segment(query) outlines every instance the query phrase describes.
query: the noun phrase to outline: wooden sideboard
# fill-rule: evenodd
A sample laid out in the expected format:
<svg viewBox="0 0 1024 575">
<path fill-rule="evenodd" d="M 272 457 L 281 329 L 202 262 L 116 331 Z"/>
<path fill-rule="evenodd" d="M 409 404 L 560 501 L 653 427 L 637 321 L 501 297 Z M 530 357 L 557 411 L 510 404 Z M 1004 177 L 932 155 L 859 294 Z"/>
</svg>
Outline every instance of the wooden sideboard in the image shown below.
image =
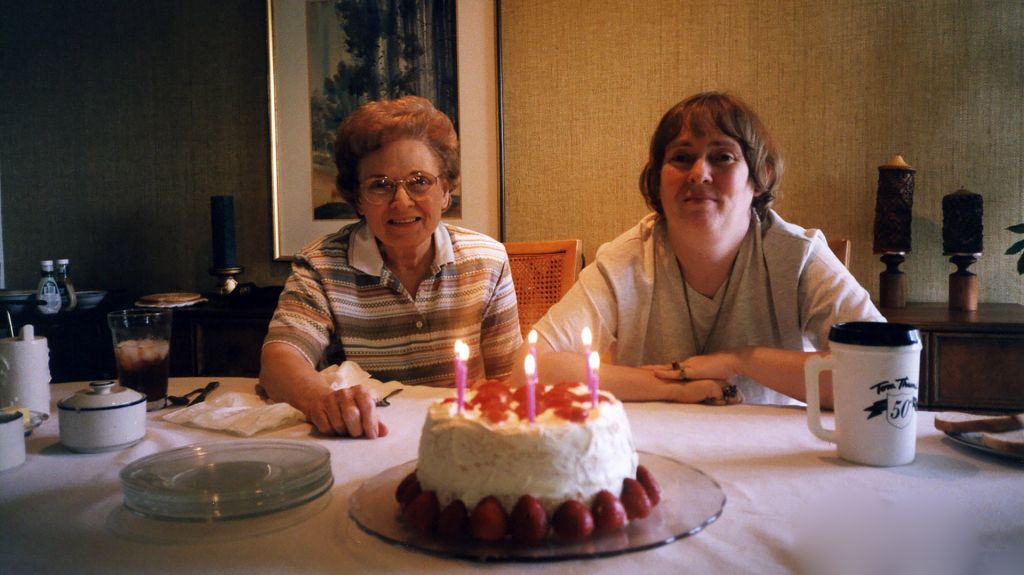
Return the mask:
<svg viewBox="0 0 1024 575">
<path fill-rule="evenodd" d="M 261 288 L 250 287 L 245 294 L 224 297 L 208 296 L 210 301 L 189 307 L 175 308 L 173 312 L 171 359 L 171 376 L 234 376 L 255 377 L 259 373 L 261 348 L 281 289 L 280 285 Z M 32 308 L 11 316 L 16 332 L 25 324 L 33 324 L 36 335 L 48 338 L 52 382 L 83 381 L 117 378 L 110 333 L 106 320 L 107 311 L 132 307 L 132 299 L 123 293 L 113 292 L 96 307 L 46 316 Z M 0 337 L 8 337 L 5 325 Z"/>
<path fill-rule="evenodd" d="M 172 335 L 171 376 L 232 376 L 255 377 L 259 374 L 261 349 L 281 288 L 277 287 L 259 288 L 247 296 L 214 298 L 209 302 L 190 307 L 175 309 Z"/>
<path fill-rule="evenodd" d="M 946 303 L 908 303 L 906 308 L 884 308 L 880 310 L 889 321 L 914 325 L 920 330 L 923 344 L 921 363 L 919 403 L 923 409 L 991 410 L 1024 411 L 1024 306 L 1015 304 L 981 303 L 975 312 L 951 311 Z"/>
</svg>

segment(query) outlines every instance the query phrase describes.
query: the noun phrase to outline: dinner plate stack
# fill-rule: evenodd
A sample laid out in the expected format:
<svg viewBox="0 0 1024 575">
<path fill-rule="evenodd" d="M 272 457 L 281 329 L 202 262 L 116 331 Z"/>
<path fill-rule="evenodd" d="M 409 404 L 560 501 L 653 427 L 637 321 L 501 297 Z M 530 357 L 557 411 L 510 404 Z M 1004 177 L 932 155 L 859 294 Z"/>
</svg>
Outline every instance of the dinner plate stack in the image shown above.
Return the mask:
<svg viewBox="0 0 1024 575">
<path fill-rule="evenodd" d="M 317 498 L 327 492 L 333 484 L 329 451 L 315 444 L 284 440 L 241 440 L 192 445 L 154 454 L 129 463 L 120 474 L 125 508 L 146 518 L 175 521 L 199 521 L 206 522 L 253 517 L 278 512 L 298 506 Z"/>
</svg>

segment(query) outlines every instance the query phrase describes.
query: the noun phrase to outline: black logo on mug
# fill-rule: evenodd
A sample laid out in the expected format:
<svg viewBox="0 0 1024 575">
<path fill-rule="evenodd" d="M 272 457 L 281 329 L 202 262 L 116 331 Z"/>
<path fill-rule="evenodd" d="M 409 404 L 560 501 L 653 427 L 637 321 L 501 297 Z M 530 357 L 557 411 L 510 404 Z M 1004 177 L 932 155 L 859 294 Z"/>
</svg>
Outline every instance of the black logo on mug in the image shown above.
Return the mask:
<svg viewBox="0 0 1024 575">
<path fill-rule="evenodd" d="M 870 387 L 880 395 L 885 393 L 885 398 L 881 399 L 866 407 L 863 411 L 868 412 L 868 420 L 885 413 L 887 422 L 895 427 L 902 429 L 908 425 L 911 417 L 917 408 L 917 399 L 913 390 L 918 389 L 918 384 L 909 381 L 908 377 L 898 378 L 893 381 L 882 381 Z"/>
</svg>

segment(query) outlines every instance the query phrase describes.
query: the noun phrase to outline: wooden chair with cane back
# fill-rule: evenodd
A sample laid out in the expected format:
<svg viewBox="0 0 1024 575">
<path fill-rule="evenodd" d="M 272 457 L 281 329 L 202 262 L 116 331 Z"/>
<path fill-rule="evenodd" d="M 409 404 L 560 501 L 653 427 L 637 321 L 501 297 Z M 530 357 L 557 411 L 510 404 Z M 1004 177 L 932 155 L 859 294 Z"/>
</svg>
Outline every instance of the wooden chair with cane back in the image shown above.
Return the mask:
<svg viewBox="0 0 1024 575">
<path fill-rule="evenodd" d="M 851 242 L 847 239 L 831 239 L 827 241 L 829 247 L 845 267 L 849 268 L 850 257 L 851 253 Z"/>
<path fill-rule="evenodd" d="M 508 242 L 504 244 L 508 254 L 517 300 L 520 325 L 524 340 L 532 327 L 569 289 L 576 280 L 583 264 L 582 247 L 581 239 L 527 242 Z"/>
</svg>

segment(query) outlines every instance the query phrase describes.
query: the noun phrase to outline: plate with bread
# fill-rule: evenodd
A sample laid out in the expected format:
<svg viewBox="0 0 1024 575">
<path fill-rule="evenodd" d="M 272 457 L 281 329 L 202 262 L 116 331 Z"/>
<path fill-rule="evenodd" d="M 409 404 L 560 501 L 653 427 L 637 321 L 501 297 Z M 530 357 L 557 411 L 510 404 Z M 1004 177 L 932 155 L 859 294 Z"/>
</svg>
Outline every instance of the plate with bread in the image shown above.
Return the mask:
<svg viewBox="0 0 1024 575">
<path fill-rule="evenodd" d="M 171 293 L 159 293 L 142 296 L 135 304 L 138 307 L 171 308 L 186 307 L 208 301 L 202 294 L 186 292 L 173 292 Z"/>
<path fill-rule="evenodd" d="M 1024 462 L 1024 414 L 1000 415 L 996 416 L 971 414 L 956 412 L 942 412 L 935 415 L 934 426 L 945 433 L 949 438 L 960 444 L 989 454 Z"/>
</svg>

